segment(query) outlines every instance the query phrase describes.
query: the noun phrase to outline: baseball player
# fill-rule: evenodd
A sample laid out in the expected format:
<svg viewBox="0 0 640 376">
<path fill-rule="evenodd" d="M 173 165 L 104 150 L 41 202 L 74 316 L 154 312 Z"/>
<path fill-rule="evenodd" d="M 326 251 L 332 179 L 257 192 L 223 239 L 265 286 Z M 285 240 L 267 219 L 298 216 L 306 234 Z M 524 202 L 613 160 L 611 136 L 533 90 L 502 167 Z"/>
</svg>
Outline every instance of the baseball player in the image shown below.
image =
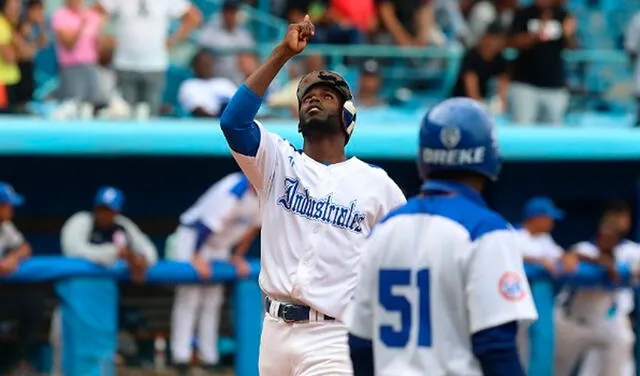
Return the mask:
<svg viewBox="0 0 640 376">
<path fill-rule="evenodd" d="M 579 360 L 589 349 L 598 348 L 602 350 L 600 361 L 596 374 L 603 376 L 621 376 L 631 354 L 633 343 L 628 337 L 628 328 L 619 332 L 620 324 L 611 318 L 614 312 L 618 290 L 604 287 L 570 287 L 561 294 L 555 314 L 556 340 L 555 369 L 554 376 L 567 376 L 571 375 Z M 622 238 L 616 221 L 609 217 L 604 217 L 601 223 L 594 241 L 580 242 L 570 249 L 579 256 L 581 261 L 597 264 L 606 268 L 611 279 L 615 281 L 619 278 L 616 270 L 617 254 L 616 249 L 621 243 Z"/>
<path fill-rule="evenodd" d="M 262 214 L 261 261 L 260 285 L 265 294 L 266 313 L 263 324 L 259 367 L 261 376 L 352 375 L 344 313 L 356 284 L 363 243 L 372 226 L 392 209 L 404 203 L 405 199 L 400 189 L 382 169 L 370 165 L 354 157 L 345 157 L 345 148 L 354 130 L 356 113 L 350 88 L 340 75 L 327 71 L 312 72 L 301 79 L 297 91 L 300 118 L 298 128 L 304 141 L 302 150 L 298 150 L 287 141 L 269 131 L 254 118 L 269 85 L 288 60 L 303 51 L 314 32 L 313 25 L 306 16 L 303 22 L 290 25 L 283 41 L 275 48 L 262 66 L 248 78 L 228 104 L 221 118 L 221 126 L 235 159 L 258 192 Z"/>
<path fill-rule="evenodd" d="M 227 176 L 208 189 L 180 218 L 180 224 L 175 234 L 175 250 L 172 258 L 183 261 L 190 261 L 202 279 L 209 279 L 212 273 L 210 262 L 215 259 L 225 260 L 230 258 L 242 276 L 250 271 L 244 256 L 258 232 L 261 220 L 256 193 L 242 173 L 234 173 Z M 217 346 L 218 342 L 218 329 L 225 285 L 219 284 L 210 285 L 182 285 L 177 287 L 172 314 L 171 341 L 172 359 L 181 374 L 187 374 L 192 354 L 193 333 L 197 322 L 198 330 L 198 348 L 204 368 L 213 369 L 217 365 L 219 358 Z M 235 254 L 231 257 L 231 249 L 236 246 Z"/>
<path fill-rule="evenodd" d="M 537 320 L 537 314 L 524 270 L 521 253 L 516 251 L 519 242 L 517 232 L 499 215 L 488 208 L 480 193 L 488 181 L 497 179 L 501 163 L 493 122 L 482 104 L 468 98 L 451 98 L 431 108 L 422 121 L 419 139 L 419 162 L 421 175 L 426 180 L 419 195 L 409 200 L 406 205 L 391 212 L 373 231 L 366 245 L 359 282 L 347 314 L 355 375 L 413 375 L 518 376 L 524 374 L 518 352 L 516 338 L 519 323 Z"/>
<path fill-rule="evenodd" d="M 565 215 L 564 211 L 558 208 L 550 198 L 542 196 L 538 196 L 528 199 L 523 208 L 521 229 L 517 230 L 520 236 L 520 247 L 525 263 L 539 265 L 546 269 L 548 273 L 555 276 L 562 270 L 568 272 L 573 272 L 578 265 L 578 259 L 573 253 L 564 251 L 554 240 L 551 234 L 556 221 L 563 219 Z M 518 335 L 518 342 L 523 366 L 526 370 L 529 364 L 530 342 L 528 330 L 519 330 Z"/>
<path fill-rule="evenodd" d="M 609 312 L 608 317 L 617 328 L 612 332 L 631 349 L 635 342 L 635 335 L 632 329 L 629 317 L 634 308 L 634 297 L 633 290 L 629 288 L 622 288 L 617 291 L 613 309 Z M 632 220 L 631 208 L 625 202 L 611 202 L 605 210 L 603 217 L 612 219 L 617 225 L 622 237 L 626 236 L 630 233 Z M 640 245 L 627 239 L 623 239 L 614 249 L 615 258 L 617 263 L 636 264 L 640 261 Z M 602 360 L 604 356 L 607 356 L 602 349 L 590 349 L 587 353 L 582 362 L 580 369 L 579 376 L 597 376 L 602 367 Z M 626 351 L 629 356 L 625 363 L 622 373 L 623 376 L 630 376 L 635 375 L 635 362 L 629 351 Z"/>
</svg>

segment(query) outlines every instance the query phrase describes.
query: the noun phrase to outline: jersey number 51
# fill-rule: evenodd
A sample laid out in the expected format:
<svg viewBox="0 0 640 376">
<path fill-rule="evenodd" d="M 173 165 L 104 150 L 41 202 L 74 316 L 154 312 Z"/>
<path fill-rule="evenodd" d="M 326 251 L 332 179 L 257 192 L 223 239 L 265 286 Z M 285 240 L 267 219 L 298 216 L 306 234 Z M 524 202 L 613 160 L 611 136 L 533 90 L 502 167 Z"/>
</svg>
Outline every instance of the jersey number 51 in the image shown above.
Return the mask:
<svg viewBox="0 0 640 376">
<path fill-rule="evenodd" d="M 412 304 L 406 295 L 394 294 L 394 287 L 408 287 L 412 290 L 417 289 L 418 316 L 417 323 L 418 327 L 417 340 L 418 347 L 430 347 L 432 343 L 430 304 L 430 277 L 428 269 L 419 270 L 412 279 L 414 271 L 409 269 L 381 269 L 379 273 L 379 289 L 378 293 L 380 305 L 389 312 L 396 312 L 400 314 L 400 327 L 398 331 L 391 325 L 381 325 L 379 329 L 379 338 L 384 345 L 391 348 L 405 347 L 409 341 L 413 325 L 413 313 Z"/>
</svg>

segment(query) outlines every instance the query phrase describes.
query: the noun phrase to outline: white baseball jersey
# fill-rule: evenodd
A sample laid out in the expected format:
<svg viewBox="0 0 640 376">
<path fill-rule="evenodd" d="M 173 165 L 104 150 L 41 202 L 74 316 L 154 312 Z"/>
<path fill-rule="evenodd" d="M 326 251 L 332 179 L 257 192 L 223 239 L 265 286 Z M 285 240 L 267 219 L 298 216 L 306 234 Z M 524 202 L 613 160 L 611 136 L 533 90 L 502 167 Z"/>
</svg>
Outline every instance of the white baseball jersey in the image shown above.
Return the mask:
<svg viewBox="0 0 640 376">
<path fill-rule="evenodd" d="M 251 228 L 260 226 L 261 220 L 258 199 L 251 189 L 248 179 L 242 173 L 233 173 L 223 178 L 208 189 L 180 218 L 181 226 L 194 228 L 199 221 L 212 231 L 204 245 L 213 251 L 229 251 Z"/>
<path fill-rule="evenodd" d="M 384 170 L 370 165 L 354 157 L 340 163 L 326 165 L 311 158 L 277 135 L 269 132 L 256 121 L 260 134 L 259 147 L 255 156 L 246 156 L 235 152 L 231 153 L 259 193 L 262 216 L 260 285 L 265 293 L 275 299 L 303 303 L 320 312 L 340 320 L 355 288 L 363 243 L 371 228 L 392 209 L 406 202 L 404 195 Z"/>
<path fill-rule="evenodd" d="M 518 235 L 506 221 L 488 208 L 478 193 L 461 184 L 432 181 L 423 186 L 424 196 L 413 198 L 404 206 L 395 210 L 375 228 L 366 245 L 360 279 L 347 314 L 347 324 L 352 334 L 372 341 L 377 376 L 417 376 L 482 375 L 481 367 L 472 352 L 471 337 L 474 333 L 514 321 L 531 321 L 538 318 L 524 270 L 521 253 L 513 251 L 518 247 Z"/>
<path fill-rule="evenodd" d="M 608 317 L 612 314 L 612 310 L 617 304 L 617 299 L 622 289 L 605 288 L 599 287 L 567 287 L 559 297 L 559 301 L 563 305 L 567 315 L 587 323 L 595 323 Z M 594 243 L 588 241 L 585 241 L 575 244 L 571 249 L 575 252 L 582 255 L 590 257 L 597 257 L 601 254 L 598 248 Z M 625 250 L 626 246 L 622 243 L 614 248 L 614 255 L 616 262 L 620 262 L 620 257 Z M 625 302 L 623 296 L 622 309 L 627 310 L 630 303 L 633 308 L 633 301 L 629 302 Z"/>
<path fill-rule="evenodd" d="M 523 256 L 530 257 L 556 259 L 560 259 L 564 251 L 554 240 L 549 233 L 540 234 L 535 236 L 525 229 L 521 227 L 518 231 L 521 241 L 521 251 Z"/>
</svg>

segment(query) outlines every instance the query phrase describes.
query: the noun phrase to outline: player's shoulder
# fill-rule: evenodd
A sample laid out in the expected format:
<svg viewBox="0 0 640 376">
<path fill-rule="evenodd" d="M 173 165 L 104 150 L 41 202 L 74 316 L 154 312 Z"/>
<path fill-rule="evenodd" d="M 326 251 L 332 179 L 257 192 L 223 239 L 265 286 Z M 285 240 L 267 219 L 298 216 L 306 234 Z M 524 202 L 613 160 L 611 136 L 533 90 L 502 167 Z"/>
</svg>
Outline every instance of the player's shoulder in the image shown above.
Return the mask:
<svg viewBox="0 0 640 376">
<path fill-rule="evenodd" d="M 80 211 L 78 212 L 77 212 L 72 215 L 66 220 L 65 225 L 75 224 L 82 223 L 88 223 L 93 221 L 93 214 L 87 211 Z"/>
<path fill-rule="evenodd" d="M 471 241 L 475 240 L 489 233 L 500 231 L 514 231 L 513 227 L 499 214 L 486 207 L 485 207 L 459 196 L 416 196 L 409 199 L 407 203 L 389 212 L 387 216 L 380 223 L 387 223 L 392 222 L 398 219 L 414 216 L 430 216 L 439 218 L 443 227 L 450 226 L 464 229 Z"/>
<path fill-rule="evenodd" d="M 366 175 L 382 184 L 391 184 L 396 185 L 392 178 L 388 174 L 386 170 L 379 166 L 363 161 L 356 157 L 351 157 L 356 161 L 352 165 L 356 169 L 360 171 L 359 176 Z"/>
</svg>

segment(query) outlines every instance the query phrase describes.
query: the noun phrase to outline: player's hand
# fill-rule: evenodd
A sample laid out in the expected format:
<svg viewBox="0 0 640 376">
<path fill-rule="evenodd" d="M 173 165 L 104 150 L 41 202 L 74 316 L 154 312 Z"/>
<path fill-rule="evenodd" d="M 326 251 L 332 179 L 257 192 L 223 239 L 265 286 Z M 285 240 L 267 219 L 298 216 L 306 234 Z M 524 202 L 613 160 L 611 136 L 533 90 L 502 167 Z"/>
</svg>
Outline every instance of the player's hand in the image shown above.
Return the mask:
<svg viewBox="0 0 640 376">
<path fill-rule="evenodd" d="M 246 278 L 250 273 L 251 269 L 249 264 L 245 258 L 241 256 L 234 255 L 231 260 L 231 263 L 235 266 L 238 276 L 242 278 Z"/>
<path fill-rule="evenodd" d="M 8 275 L 14 272 L 18 267 L 20 262 L 19 263 L 19 258 L 14 254 L 9 254 L 9 255 L 4 258 L 5 259 L 0 260 L 0 275 Z"/>
<path fill-rule="evenodd" d="M 577 270 L 579 263 L 579 259 L 578 255 L 572 252 L 565 252 L 563 256 L 562 257 L 562 266 L 564 271 L 569 273 L 573 273 Z"/>
<path fill-rule="evenodd" d="M 196 255 L 192 261 L 192 265 L 197 273 L 201 280 L 209 280 L 212 275 L 212 271 L 210 262 L 198 255 Z"/>
<path fill-rule="evenodd" d="M 556 276 L 558 272 L 557 268 L 557 264 L 555 260 L 548 258 L 542 258 L 541 263 L 544 268 L 547 272 L 553 276 Z"/>
<path fill-rule="evenodd" d="M 126 258 L 130 272 L 131 280 L 136 283 L 141 283 L 145 281 L 146 277 L 146 273 L 148 266 L 146 259 L 142 256 L 138 254 L 131 252 L 129 256 Z"/>
<path fill-rule="evenodd" d="M 289 55 L 294 56 L 300 53 L 304 50 L 315 33 L 315 27 L 307 14 L 302 22 L 289 25 L 287 32 L 281 44 Z"/>
</svg>

